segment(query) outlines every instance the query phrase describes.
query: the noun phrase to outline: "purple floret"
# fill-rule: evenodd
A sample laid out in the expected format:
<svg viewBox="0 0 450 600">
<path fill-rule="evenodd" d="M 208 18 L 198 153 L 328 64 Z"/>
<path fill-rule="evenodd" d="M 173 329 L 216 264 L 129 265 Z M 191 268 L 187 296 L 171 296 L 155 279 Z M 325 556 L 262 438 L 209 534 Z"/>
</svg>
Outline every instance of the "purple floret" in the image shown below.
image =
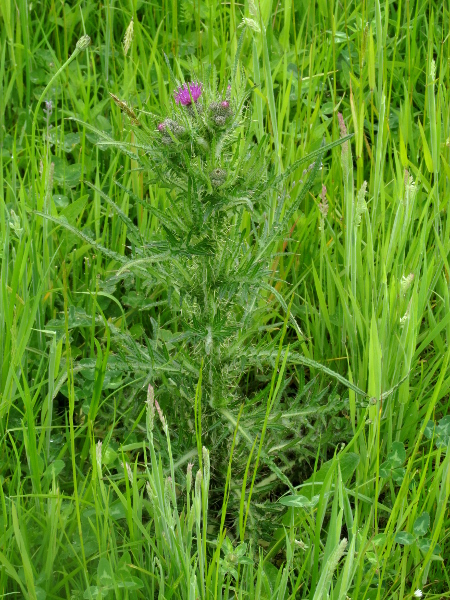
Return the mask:
<svg viewBox="0 0 450 600">
<path fill-rule="evenodd" d="M 196 102 L 201 95 L 202 91 L 202 83 L 192 82 L 191 83 L 180 86 L 176 92 L 175 90 L 175 100 L 177 104 L 180 103 L 184 106 L 191 105 L 192 101 Z"/>
</svg>

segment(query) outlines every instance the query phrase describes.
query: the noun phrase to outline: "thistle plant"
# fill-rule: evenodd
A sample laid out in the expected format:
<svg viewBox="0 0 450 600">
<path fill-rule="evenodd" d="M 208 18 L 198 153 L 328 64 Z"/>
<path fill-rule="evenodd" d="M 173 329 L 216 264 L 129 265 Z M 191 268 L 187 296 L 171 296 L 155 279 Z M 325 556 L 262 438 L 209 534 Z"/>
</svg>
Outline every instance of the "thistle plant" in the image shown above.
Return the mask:
<svg viewBox="0 0 450 600">
<path fill-rule="evenodd" d="M 161 301 L 169 308 L 172 322 L 178 325 L 163 341 L 159 336 L 157 323 L 147 334 L 145 345 L 115 330 L 115 348 L 125 369 L 145 376 L 147 383 L 152 383 L 163 406 L 171 406 L 176 422 L 190 424 L 196 409 L 195 426 L 177 428 L 178 465 L 185 464 L 192 458 L 196 435 L 198 449 L 205 443 L 217 458 L 212 477 L 218 487 L 223 487 L 231 439 L 240 405 L 244 402 L 244 411 L 237 431 L 241 444 L 232 473 L 240 484 L 254 440 L 263 432 L 267 443 L 260 450 L 256 464 L 272 470 L 274 479 L 291 485 L 283 472 L 289 469 L 289 460 L 279 467 L 270 456 L 270 447 L 280 447 L 280 434 L 287 448 L 293 448 L 292 437 L 300 436 L 302 421 L 288 415 L 273 426 L 268 423 L 267 407 L 281 415 L 280 401 L 287 396 L 288 379 L 279 380 L 275 396 L 271 396 L 270 379 L 279 351 L 282 334 L 289 322 L 298 341 L 303 337 L 283 299 L 271 283 L 274 277 L 272 266 L 279 246 L 286 236 L 291 219 L 314 182 L 326 150 L 347 140 L 349 136 L 320 148 L 295 163 L 282 175 L 272 174 L 268 137 L 255 142 L 251 133 L 249 119 L 250 92 L 245 87 L 245 79 L 236 68 L 231 80 L 220 86 L 214 72 L 200 79 L 193 76 L 189 82 L 178 81 L 169 67 L 174 90 L 171 105 L 162 117 L 148 113 L 140 114 L 117 96 L 110 95 L 128 119 L 131 142 L 118 141 L 97 130 L 101 145 L 117 147 L 130 156 L 149 177 L 149 183 L 165 190 L 164 210 L 126 190 L 137 204 L 145 207 L 159 222 L 158 232 L 149 240 L 102 190 L 96 190 L 126 224 L 131 251 L 129 256 L 124 257 L 87 239 L 94 247 L 123 264 L 108 284 L 138 276 L 145 290 L 161 289 Z M 267 327 L 273 336 L 262 344 L 255 344 L 261 320 L 269 322 L 268 298 L 275 298 L 284 314 L 285 327 L 279 322 Z M 302 163 L 306 163 L 300 189 L 294 199 L 286 192 L 285 181 Z M 261 385 L 256 382 L 250 394 L 241 383 L 258 371 L 263 374 Z M 293 345 L 290 353 L 297 363 L 321 366 L 300 356 Z M 289 410 L 302 403 L 301 391 L 290 398 Z M 315 434 L 307 429 L 302 433 L 304 443 Z"/>
</svg>

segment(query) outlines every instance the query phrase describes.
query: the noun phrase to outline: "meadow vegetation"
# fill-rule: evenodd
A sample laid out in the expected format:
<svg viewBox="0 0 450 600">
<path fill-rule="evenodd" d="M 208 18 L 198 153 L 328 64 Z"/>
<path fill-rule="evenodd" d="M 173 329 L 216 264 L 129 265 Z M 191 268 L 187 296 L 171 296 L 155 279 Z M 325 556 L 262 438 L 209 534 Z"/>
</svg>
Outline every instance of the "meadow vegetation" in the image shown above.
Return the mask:
<svg viewBox="0 0 450 600">
<path fill-rule="evenodd" d="M 2 597 L 98 599 L 364 599 L 449 598 L 450 393 L 450 217 L 450 11 L 447 3 L 430 0 L 295 1 L 108 0 L 104 3 L 0 0 L 0 503 L 0 590 Z"/>
</svg>

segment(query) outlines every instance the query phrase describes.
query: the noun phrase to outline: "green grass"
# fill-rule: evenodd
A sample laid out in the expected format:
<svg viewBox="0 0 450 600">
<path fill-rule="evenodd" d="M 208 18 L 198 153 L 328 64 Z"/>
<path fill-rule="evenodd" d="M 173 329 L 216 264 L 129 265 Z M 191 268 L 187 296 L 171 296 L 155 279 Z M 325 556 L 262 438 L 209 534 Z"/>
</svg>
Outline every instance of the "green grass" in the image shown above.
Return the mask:
<svg viewBox="0 0 450 600">
<path fill-rule="evenodd" d="M 446 2 L 258 2 L 256 13 L 246 3 L 183 1 L 32 2 L 0 0 L 0 258 L 0 475 L 1 481 L 0 594 L 27 598 L 213 598 L 404 599 L 422 588 L 426 598 L 445 598 L 450 594 L 449 537 L 450 454 L 449 449 L 450 224 L 448 208 L 450 173 L 450 13 Z M 280 486 L 270 502 L 258 507 L 258 495 L 270 481 L 252 477 L 261 454 L 261 438 L 252 439 L 253 453 L 243 444 L 236 422 L 229 427 L 228 510 L 208 505 L 208 490 L 214 486 L 214 452 L 210 449 L 211 482 L 205 458 L 200 466 L 194 433 L 191 456 L 179 457 L 175 452 L 183 429 L 194 431 L 194 410 L 190 423 L 180 423 L 176 403 L 162 404 L 170 435 L 164 432 L 156 415 L 153 430 L 144 392 L 150 380 L 118 369 L 109 331 L 130 331 L 137 341 L 155 331 L 180 330 L 181 323 L 170 323 L 159 289 L 145 290 L 137 277 L 113 288 L 101 283 L 122 266 L 116 256 L 95 252 L 92 245 L 35 213 L 62 218 L 123 258 L 127 253 L 126 225 L 89 183 L 108 195 L 148 240 L 156 231 L 157 221 L 146 208 L 136 205 L 116 180 L 154 206 L 165 207 L 165 191 L 150 185 L 129 156 L 100 148 L 84 121 L 122 140 L 127 136 L 127 122 L 107 92 L 112 92 L 136 109 L 163 115 L 172 87 L 162 52 L 178 60 L 182 70 L 214 63 L 222 81 L 232 72 L 243 16 L 255 20 L 242 48 L 241 61 L 249 87 L 253 85 L 252 126 L 256 140 L 269 133 L 274 172 L 282 172 L 321 143 L 339 138 L 339 111 L 353 137 L 346 156 L 338 146 L 326 158 L 318 180 L 293 219 L 291 232 L 275 261 L 273 283 L 305 334 L 298 349 L 280 358 L 302 395 L 302 409 L 284 416 L 295 423 L 293 433 L 305 460 L 292 470 L 289 438 L 272 448 L 278 466 L 293 473 L 292 490 Z M 332 420 L 333 439 L 313 435 L 308 410 L 320 394 L 321 416 L 329 403 L 342 402 L 339 419 Z M 269 540 L 255 539 L 244 532 L 248 506 L 281 524 Z M 287 317 L 274 295 L 266 294 L 267 310 L 255 343 L 275 335 Z M 37 104 L 46 86 L 74 51 L 78 39 L 86 32 L 93 43 L 59 73 L 42 99 L 53 101 L 53 113 L 47 116 Z M 342 386 L 307 360 L 321 363 L 365 392 L 368 398 Z M 249 458 L 244 478 L 236 488 L 229 484 L 237 455 Z M 123 35 L 133 17 L 134 38 L 126 57 L 122 48 Z M 303 166 L 288 177 L 293 201 L 298 193 Z M 326 185 L 329 210 L 325 220 L 319 210 L 321 184 Z M 187 461 L 195 462 L 190 492 L 185 490 Z M 266 415 L 267 432 L 276 437 L 276 413 Z M 269 384 L 273 373 L 259 374 Z M 287 341 L 298 340 L 292 328 Z"/>
</svg>

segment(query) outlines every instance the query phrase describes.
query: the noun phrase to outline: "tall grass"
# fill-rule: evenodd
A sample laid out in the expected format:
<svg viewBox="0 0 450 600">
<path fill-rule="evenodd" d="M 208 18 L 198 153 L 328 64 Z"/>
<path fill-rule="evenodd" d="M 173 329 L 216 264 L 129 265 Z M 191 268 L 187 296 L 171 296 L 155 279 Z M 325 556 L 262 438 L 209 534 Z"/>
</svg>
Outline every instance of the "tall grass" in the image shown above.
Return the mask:
<svg viewBox="0 0 450 600">
<path fill-rule="evenodd" d="M 448 5 L 437 2 L 295 2 L 223 3 L 190 1 L 147 3 L 114 1 L 67 4 L 0 1 L 0 220 L 1 266 L 0 277 L 1 593 L 31 598 L 321 598 L 402 599 L 421 589 L 428 599 L 450 594 L 448 563 L 449 432 L 449 236 L 448 207 L 450 171 Z M 94 145 L 98 138 L 78 121 L 84 121 L 123 140 L 127 124 L 107 93 L 112 92 L 135 108 L 159 114 L 171 93 L 163 52 L 178 59 L 181 71 L 214 63 L 223 81 L 232 70 L 243 15 L 252 33 L 245 39 L 240 56 L 248 86 L 253 87 L 252 128 L 256 141 L 269 134 L 274 172 L 285 172 L 295 161 L 340 135 L 339 112 L 353 139 L 344 152 L 338 147 L 325 159 L 318 182 L 294 216 L 289 238 L 280 245 L 272 282 L 298 322 L 304 337 L 289 329 L 286 340 L 297 346 L 286 358 L 286 372 L 301 395 L 300 406 L 280 417 L 294 422 L 290 439 L 280 439 L 270 456 L 282 472 L 290 467 L 292 487 L 259 507 L 256 497 L 271 481 L 252 478 L 259 459 L 259 436 L 243 444 L 238 422 L 229 424 L 229 474 L 239 453 L 246 453 L 249 465 L 239 486 L 225 485 L 226 508 L 208 505 L 208 487 L 214 487 L 214 452 L 210 451 L 211 475 L 195 440 L 183 463 L 171 450 L 195 425 L 179 423 L 177 409 L 167 397 L 160 402 L 168 428 L 152 427 L 145 395 L 149 381 L 122 369 L 110 343 L 111 332 L 129 331 L 138 341 L 153 337 L 163 353 L 166 332 L 177 328 L 161 301 L 161 289 L 144 290 L 139 280 L 110 281 L 128 252 L 127 225 L 86 181 L 108 195 L 148 240 L 158 227 L 150 211 L 132 202 L 128 190 L 162 209 L 166 206 L 165 190 L 148 185 L 131 158 Z M 287 317 L 274 294 L 268 294 L 257 339 L 274 338 Z M 242 531 L 248 507 L 283 525 L 268 539 L 251 539 Z M 54 103 L 51 114 L 37 107 L 44 88 L 67 60 L 85 33 L 93 42 L 57 75 L 43 99 Z M 61 219 L 85 234 L 85 241 L 35 214 L 36 210 Z M 307 360 L 320 363 L 364 392 L 330 384 L 331 378 Z M 300 187 L 303 165 L 288 177 L 292 203 Z M 289 463 L 292 444 L 300 445 L 307 460 L 293 468 Z M 121 41 L 132 18 L 135 36 L 125 57 Z M 341 402 L 339 419 L 327 420 L 326 406 Z M 267 416 L 267 429 L 275 438 L 278 420 Z M 91 240 L 113 251 L 109 256 L 94 251 Z M 185 481 L 189 461 L 195 463 L 191 484 Z M 270 382 L 272 371 L 258 374 Z"/>
</svg>

